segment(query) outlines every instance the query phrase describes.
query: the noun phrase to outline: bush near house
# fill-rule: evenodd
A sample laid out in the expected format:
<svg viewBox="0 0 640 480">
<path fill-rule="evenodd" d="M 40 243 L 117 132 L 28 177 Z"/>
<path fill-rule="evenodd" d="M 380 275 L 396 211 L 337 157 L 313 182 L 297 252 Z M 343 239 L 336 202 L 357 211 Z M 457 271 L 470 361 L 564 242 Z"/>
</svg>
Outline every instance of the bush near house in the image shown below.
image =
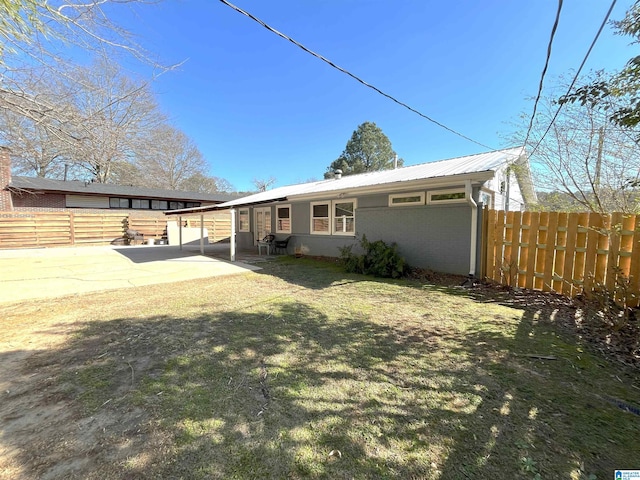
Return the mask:
<svg viewBox="0 0 640 480">
<path fill-rule="evenodd" d="M 394 243 L 390 245 L 381 240 L 370 242 L 363 234 L 359 243 L 364 253 L 360 255 L 352 253 L 353 245 L 340 248 L 340 258 L 347 272 L 352 273 L 357 273 L 379 277 L 390 278 L 399 278 L 404 276 L 407 272 L 409 268 L 404 259 L 397 251 L 397 245 Z"/>
</svg>

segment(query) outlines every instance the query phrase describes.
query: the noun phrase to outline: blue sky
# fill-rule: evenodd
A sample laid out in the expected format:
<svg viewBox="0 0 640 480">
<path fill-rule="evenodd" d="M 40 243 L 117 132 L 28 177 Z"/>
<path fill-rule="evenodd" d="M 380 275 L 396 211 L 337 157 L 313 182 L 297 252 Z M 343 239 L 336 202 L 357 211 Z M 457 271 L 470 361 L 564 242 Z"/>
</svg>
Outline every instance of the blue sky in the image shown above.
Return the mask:
<svg viewBox="0 0 640 480">
<path fill-rule="evenodd" d="M 329 164 L 338 157 L 358 124 L 374 121 L 390 139 L 396 152 L 410 165 L 488 150 L 450 133 L 385 98 L 277 36 L 217 0 L 166 1 L 117 15 L 138 36 L 138 40 L 165 64 L 187 61 L 177 70 L 160 76 L 154 86 L 160 105 L 176 126 L 194 139 L 210 165 L 210 174 L 227 179 L 239 190 L 252 190 L 252 179 L 276 178 L 276 187 L 321 177 Z M 445 125 L 495 149 L 509 146 L 504 139 L 520 112 L 530 113 L 534 103 L 526 98 L 536 94 L 557 5 L 556 0 L 414 0 L 230 0 L 234 4 L 382 90 Z M 609 7 L 609 0 L 565 0 L 545 85 L 551 87 L 555 76 L 577 70 Z M 584 70 L 618 70 L 637 50 L 626 37 L 614 36 L 609 25 L 601 36 Z M 632 1 L 618 1 L 611 18 L 621 19 Z"/>
</svg>

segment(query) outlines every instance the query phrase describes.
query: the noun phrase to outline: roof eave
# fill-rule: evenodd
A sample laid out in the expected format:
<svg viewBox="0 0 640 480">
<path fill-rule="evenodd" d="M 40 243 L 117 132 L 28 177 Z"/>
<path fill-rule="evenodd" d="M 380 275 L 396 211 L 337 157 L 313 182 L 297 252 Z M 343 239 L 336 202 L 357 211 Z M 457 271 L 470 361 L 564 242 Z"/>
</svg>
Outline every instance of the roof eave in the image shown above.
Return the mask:
<svg viewBox="0 0 640 480">
<path fill-rule="evenodd" d="M 334 196 L 347 195 L 352 196 L 359 195 L 383 193 L 393 193 L 422 187 L 427 188 L 442 188 L 459 186 L 464 184 L 468 180 L 478 183 L 482 183 L 494 177 L 496 171 L 490 170 L 488 171 L 476 172 L 464 174 L 451 175 L 444 177 L 435 177 L 405 181 L 401 181 L 370 186 L 362 187 L 345 188 L 316 193 L 296 195 L 290 195 L 289 200 L 312 200 L 322 198 L 329 198 Z"/>
</svg>

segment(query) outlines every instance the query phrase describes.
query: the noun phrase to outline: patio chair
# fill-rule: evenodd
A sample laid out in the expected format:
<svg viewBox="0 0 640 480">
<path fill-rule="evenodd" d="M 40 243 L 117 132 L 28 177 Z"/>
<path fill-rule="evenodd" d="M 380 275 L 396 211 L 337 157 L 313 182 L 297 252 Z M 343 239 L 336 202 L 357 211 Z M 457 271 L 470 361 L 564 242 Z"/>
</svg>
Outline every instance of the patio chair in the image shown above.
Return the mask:
<svg viewBox="0 0 640 480">
<path fill-rule="evenodd" d="M 271 234 L 267 234 L 263 239 L 258 241 L 257 243 L 258 249 L 258 254 L 261 255 L 261 249 L 264 248 L 266 249 L 266 254 L 269 255 L 273 246 L 274 241 L 275 239 L 275 235 Z"/>
<path fill-rule="evenodd" d="M 291 236 L 290 236 L 283 240 L 275 240 L 273 246 L 275 254 L 282 250 L 286 255 L 287 251 L 288 244 L 291 238 Z"/>
</svg>

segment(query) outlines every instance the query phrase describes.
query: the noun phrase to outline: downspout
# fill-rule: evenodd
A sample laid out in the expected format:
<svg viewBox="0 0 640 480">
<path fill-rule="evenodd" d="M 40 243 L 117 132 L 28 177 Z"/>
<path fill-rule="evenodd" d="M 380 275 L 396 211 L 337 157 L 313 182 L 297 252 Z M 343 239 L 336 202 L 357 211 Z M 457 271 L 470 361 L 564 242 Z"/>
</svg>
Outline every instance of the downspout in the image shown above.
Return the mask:
<svg viewBox="0 0 640 480">
<path fill-rule="evenodd" d="M 477 259 L 477 235 L 478 213 L 478 204 L 473 200 L 472 193 L 472 188 L 471 181 L 467 180 L 465 183 L 465 197 L 471 208 L 471 234 L 470 241 L 471 239 L 470 256 L 470 266 L 469 277 L 472 278 L 475 276 Z"/>
</svg>

